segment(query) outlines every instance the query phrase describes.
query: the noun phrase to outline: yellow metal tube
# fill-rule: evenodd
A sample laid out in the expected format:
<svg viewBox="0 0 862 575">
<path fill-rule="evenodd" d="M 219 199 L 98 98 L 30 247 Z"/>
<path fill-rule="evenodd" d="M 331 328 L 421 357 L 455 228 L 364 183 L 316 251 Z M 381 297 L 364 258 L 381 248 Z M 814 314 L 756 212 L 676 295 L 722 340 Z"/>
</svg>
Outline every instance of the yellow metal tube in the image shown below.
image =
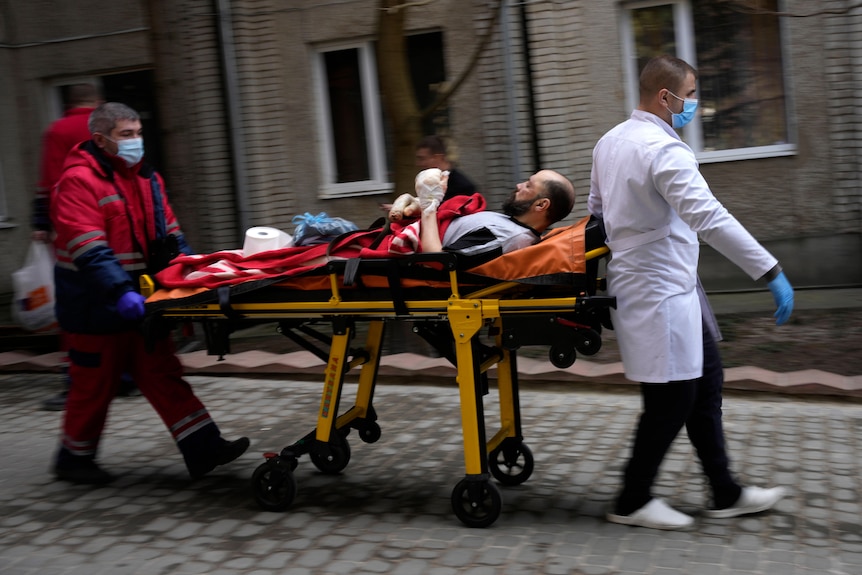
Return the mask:
<svg viewBox="0 0 862 575">
<path fill-rule="evenodd" d="M 334 428 L 333 423 L 337 416 L 338 405 L 343 380 L 342 375 L 344 371 L 350 336 L 350 328 L 345 328 L 343 334 L 333 335 L 328 362 L 325 369 L 324 388 L 320 406 L 316 431 L 316 439 L 323 442 L 329 442 L 331 432 Z"/>
</svg>

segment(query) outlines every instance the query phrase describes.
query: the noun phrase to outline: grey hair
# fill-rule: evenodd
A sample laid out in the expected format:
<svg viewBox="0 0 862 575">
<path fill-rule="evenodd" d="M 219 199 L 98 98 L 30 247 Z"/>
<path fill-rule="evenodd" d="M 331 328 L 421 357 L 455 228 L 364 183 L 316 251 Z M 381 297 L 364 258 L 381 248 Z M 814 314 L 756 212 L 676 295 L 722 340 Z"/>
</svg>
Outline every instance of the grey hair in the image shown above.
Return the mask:
<svg viewBox="0 0 862 575">
<path fill-rule="evenodd" d="M 88 122 L 88 128 L 91 134 L 100 133 L 104 135 L 110 134 L 119 120 L 140 121 L 140 116 L 136 111 L 125 104 L 114 102 L 106 102 L 97 107 L 90 115 Z"/>
</svg>

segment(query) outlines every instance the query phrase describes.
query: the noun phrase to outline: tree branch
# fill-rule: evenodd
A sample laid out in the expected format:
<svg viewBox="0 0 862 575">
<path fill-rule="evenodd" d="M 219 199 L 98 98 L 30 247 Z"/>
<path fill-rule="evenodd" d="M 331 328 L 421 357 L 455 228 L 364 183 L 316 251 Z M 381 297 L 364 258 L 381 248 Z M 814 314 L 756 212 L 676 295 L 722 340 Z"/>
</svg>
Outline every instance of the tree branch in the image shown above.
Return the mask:
<svg viewBox="0 0 862 575">
<path fill-rule="evenodd" d="M 424 119 L 428 117 L 447 102 L 469 76 L 477 64 L 479 59 L 492 37 L 497 24 L 501 15 L 505 0 L 498 0 L 498 4 L 492 19 L 487 29 L 477 45 L 466 67 L 456 79 L 444 90 L 440 92 L 434 102 L 424 109 L 420 111 L 420 117 Z"/>
</svg>

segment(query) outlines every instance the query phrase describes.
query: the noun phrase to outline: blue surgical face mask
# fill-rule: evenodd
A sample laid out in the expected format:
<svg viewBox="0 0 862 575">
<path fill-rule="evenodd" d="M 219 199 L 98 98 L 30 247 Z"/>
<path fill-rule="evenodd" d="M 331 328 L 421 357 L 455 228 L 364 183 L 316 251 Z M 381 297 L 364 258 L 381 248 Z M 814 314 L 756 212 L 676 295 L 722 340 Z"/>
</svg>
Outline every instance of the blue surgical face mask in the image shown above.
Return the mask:
<svg viewBox="0 0 862 575">
<path fill-rule="evenodd" d="M 139 137 L 114 141 L 106 136 L 106 139 L 117 144 L 118 150 L 116 155 L 124 160 L 127 166 L 131 167 L 139 163 L 142 159 L 144 155 L 144 149 L 143 138 Z"/>
<path fill-rule="evenodd" d="M 681 113 L 672 113 L 672 127 L 676 129 L 682 128 L 693 119 L 698 105 L 698 99 L 680 98 L 668 90 L 671 95 L 676 98 L 683 101 L 683 109 Z"/>
</svg>

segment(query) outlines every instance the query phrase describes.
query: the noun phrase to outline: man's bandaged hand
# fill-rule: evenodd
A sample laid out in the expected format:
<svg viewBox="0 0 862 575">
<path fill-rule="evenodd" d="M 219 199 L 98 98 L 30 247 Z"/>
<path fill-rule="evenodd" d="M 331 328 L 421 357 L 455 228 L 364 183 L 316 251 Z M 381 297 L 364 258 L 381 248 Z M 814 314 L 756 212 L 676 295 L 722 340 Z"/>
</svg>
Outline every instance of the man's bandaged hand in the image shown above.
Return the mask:
<svg viewBox="0 0 862 575">
<path fill-rule="evenodd" d="M 446 188 L 448 181 L 448 172 L 444 172 L 436 168 L 432 168 L 421 171 L 416 177 L 415 187 L 421 209 L 425 214 L 429 211 L 435 211 L 440 204 L 446 192 Z"/>
<path fill-rule="evenodd" d="M 410 194 L 405 193 L 398 197 L 392 205 L 389 212 L 389 221 L 399 221 L 403 219 L 415 218 L 419 216 L 421 210 L 418 198 L 415 197 Z"/>
</svg>

